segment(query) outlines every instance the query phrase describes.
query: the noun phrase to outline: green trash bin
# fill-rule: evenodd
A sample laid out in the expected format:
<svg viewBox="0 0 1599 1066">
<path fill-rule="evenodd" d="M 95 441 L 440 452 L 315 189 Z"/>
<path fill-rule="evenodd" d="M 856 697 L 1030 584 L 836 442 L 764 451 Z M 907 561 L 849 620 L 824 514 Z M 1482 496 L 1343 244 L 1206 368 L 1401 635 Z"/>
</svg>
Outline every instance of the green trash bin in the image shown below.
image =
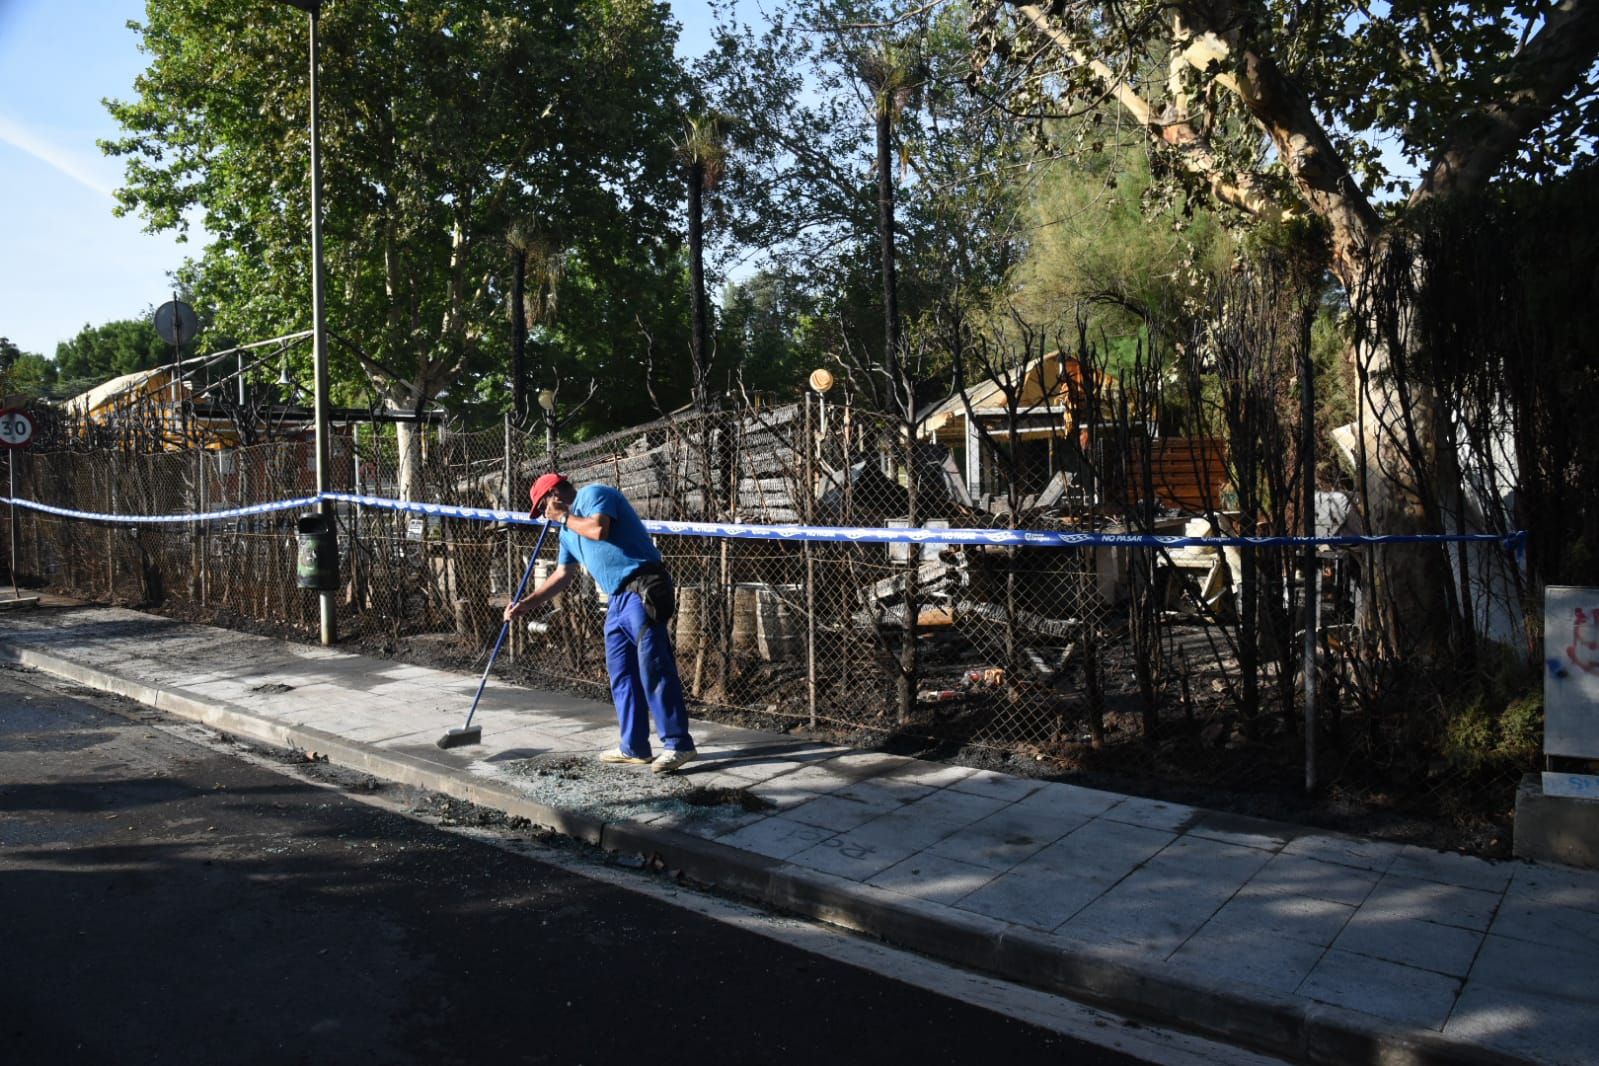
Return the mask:
<svg viewBox="0 0 1599 1066">
<path fill-rule="evenodd" d="M 335 591 L 339 586 L 338 547 L 335 527 L 331 516 L 311 514 L 299 517 L 297 528 L 298 547 L 296 577 L 298 587 L 321 591 Z"/>
</svg>

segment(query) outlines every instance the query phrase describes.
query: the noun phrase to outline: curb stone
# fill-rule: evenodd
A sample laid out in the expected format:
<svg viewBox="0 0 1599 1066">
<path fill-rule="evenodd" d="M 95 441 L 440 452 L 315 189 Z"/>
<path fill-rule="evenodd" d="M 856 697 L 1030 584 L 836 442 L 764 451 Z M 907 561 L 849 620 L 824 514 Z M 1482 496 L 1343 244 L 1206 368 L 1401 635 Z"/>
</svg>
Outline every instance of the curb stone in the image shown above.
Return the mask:
<svg viewBox="0 0 1599 1066">
<path fill-rule="evenodd" d="M 693 880 L 801 916 L 851 929 L 941 960 L 1161 1024 L 1183 1028 L 1266 1053 L 1329 1066 L 1357 1063 L 1406 1066 L 1506 1066 L 1526 1061 L 1339 1007 L 1301 1003 L 1276 993 L 1210 987 L 1157 963 L 1140 968 L 1088 945 L 1075 945 L 980 915 L 939 908 L 936 912 L 921 901 L 671 829 L 621 821 L 606 821 L 540 804 L 512 789 L 403 752 L 387 752 L 314 728 L 273 722 L 219 700 L 199 698 L 31 648 L 16 648 L 0 637 L 0 658 L 257 741 L 325 754 L 330 762 L 397 783 L 433 791 L 515 816 L 616 853 L 652 854 Z"/>
</svg>

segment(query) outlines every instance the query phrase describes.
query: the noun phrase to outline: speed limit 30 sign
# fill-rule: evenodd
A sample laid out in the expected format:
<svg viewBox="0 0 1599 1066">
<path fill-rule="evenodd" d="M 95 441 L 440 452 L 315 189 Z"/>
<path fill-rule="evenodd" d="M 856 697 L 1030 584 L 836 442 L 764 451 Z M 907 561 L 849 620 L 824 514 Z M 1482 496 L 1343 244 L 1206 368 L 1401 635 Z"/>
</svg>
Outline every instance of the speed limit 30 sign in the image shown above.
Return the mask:
<svg viewBox="0 0 1599 1066">
<path fill-rule="evenodd" d="M 34 428 L 31 418 L 23 411 L 14 409 L 0 411 L 0 446 L 15 448 L 22 447 L 28 444 L 33 436 Z"/>
</svg>

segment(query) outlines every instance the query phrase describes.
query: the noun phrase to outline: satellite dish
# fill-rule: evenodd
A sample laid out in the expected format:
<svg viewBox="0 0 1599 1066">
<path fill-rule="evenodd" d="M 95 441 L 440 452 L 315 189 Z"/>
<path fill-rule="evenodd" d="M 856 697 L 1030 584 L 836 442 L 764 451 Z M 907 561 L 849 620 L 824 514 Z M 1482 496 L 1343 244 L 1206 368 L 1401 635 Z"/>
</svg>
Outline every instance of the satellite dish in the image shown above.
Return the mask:
<svg viewBox="0 0 1599 1066">
<path fill-rule="evenodd" d="M 167 343 L 180 347 L 184 343 L 193 340 L 198 330 L 198 321 L 194 311 L 187 303 L 172 299 L 156 310 L 154 317 L 154 326 L 160 337 Z"/>
</svg>

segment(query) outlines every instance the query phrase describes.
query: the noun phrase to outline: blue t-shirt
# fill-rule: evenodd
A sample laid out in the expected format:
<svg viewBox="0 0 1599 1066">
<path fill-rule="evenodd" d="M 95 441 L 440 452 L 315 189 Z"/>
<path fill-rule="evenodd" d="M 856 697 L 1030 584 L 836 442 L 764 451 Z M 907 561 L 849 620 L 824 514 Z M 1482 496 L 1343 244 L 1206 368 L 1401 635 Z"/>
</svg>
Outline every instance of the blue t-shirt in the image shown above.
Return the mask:
<svg viewBox="0 0 1599 1066">
<path fill-rule="evenodd" d="M 569 530 L 561 531 L 559 543 L 558 566 L 565 566 L 574 561 L 582 565 L 608 595 L 614 594 L 626 578 L 644 563 L 659 562 L 661 558 L 641 520 L 626 498 L 614 487 L 592 483 L 578 490 L 571 508 L 572 517 L 608 516 L 610 520 L 609 534 L 600 541 L 589 540 Z"/>
</svg>

